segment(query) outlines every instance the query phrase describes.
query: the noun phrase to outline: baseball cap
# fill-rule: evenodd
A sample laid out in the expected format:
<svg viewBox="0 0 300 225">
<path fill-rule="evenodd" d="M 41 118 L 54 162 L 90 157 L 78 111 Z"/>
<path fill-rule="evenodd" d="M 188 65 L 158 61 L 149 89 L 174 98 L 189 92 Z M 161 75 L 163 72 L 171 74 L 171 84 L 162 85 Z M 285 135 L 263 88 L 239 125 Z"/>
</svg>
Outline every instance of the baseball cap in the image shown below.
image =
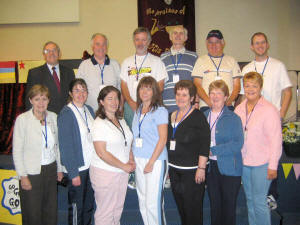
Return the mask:
<svg viewBox="0 0 300 225">
<path fill-rule="evenodd" d="M 206 40 L 207 40 L 212 37 L 215 37 L 221 40 L 222 38 L 223 40 L 223 36 L 220 30 L 211 30 L 208 34 Z"/>
</svg>

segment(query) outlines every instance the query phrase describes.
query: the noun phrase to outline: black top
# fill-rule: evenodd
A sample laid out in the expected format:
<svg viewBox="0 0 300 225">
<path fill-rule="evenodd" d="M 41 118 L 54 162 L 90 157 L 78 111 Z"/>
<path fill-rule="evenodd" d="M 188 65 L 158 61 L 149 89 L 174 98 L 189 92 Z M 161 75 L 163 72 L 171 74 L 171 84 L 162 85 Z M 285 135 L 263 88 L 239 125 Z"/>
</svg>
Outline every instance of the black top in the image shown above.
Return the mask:
<svg viewBox="0 0 300 225">
<path fill-rule="evenodd" d="M 210 148 L 210 130 L 208 122 L 203 113 L 196 108 L 188 117 L 181 122 L 177 128 L 175 135 L 176 144 L 175 151 L 170 150 L 170 140 L 172 139 L 173 129 L 171 122 L 171 114 L 169 114 L 168 135 L 167 150 L 168 148 L 168 159 L 171 164 L 178 166 L 187 167 L 198 166 L 199 155 L 208 157 Z"/>
</svg>

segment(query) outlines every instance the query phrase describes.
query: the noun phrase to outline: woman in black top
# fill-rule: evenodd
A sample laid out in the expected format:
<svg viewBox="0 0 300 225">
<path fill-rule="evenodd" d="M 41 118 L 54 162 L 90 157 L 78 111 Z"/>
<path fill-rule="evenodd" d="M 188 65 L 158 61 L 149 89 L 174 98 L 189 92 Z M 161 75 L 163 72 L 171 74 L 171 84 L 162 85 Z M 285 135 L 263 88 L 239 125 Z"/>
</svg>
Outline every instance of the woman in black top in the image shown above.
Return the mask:
<svg viewBox="0 0 300 225">
<path fill-rule="evenodd" d="M 210 145 L 210 130 L 206 119 L 203 113 L 193 107 L 193 103 L 196 95 L 196 88 L 192 82 L 187 80 L 180 80 L 175 86 L 176 103 L 179 109 L 170 114 L 168 129 L 168 140 L 167 144 L 169 161 L 169 173 L 172 190 L 180 215 L 182 225 L 203 225 L 203 199 L 205 188 L 205 184 L 204 186 L 206 163 L 208 158 Z"/>
</svg>

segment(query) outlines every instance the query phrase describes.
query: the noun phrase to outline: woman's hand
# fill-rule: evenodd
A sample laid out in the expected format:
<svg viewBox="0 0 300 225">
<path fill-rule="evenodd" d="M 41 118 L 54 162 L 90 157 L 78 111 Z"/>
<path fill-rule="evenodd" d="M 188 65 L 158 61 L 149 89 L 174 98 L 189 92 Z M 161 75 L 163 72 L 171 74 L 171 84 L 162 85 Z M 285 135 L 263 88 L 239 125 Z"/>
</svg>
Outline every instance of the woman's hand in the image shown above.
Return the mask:
<svg viewBox="0 0 300 225">
<path fill-rule="evenodd" d="M 205 169 L 203 169 L 197 168 L 195 176 L 195 181 L 198 185 L 199 184 L 205 181 Z"/>
<path fill-rule="evenodd" d="M 153 163 L 149 162 L 148 162 L 145 167 L 144 170 L 144 174 L 149 173 L 153 171 Z"/>
<path fill-rule="evenodd" d="M 81 181 L 80 176 L 77 176 L 73 178 L 72 181 L 72 185 L 75 186 L 80 186 L 81 185 Z"/>
<path fill-rule="evenodd" d="M 30 181 L 28 177 L 26 176 L 22 176 L 21 179 L 21 185 L 22 189 L 27 190 L 31 190 L 32 188 L 31 182 Z"/>
<path fill-rule="evenodd" d="M 268 169 L 267 174 L 267 178 L 268 180 L 272 180 L 276 178 L 277 178 L 277 170 Z"/>
<path fill-rule="evenodd" d="M 61 172 L 57 172 L 57 181 L 61 182 L 59 181 L 61 181 L 63 177 L 63 173 Z"/>
<path fill-rule="evenodd" d="M 124 164 L 123 168 L 122 168 L 125 172 L 130 173 L 134 171 L 135 169 L 135 163 L 133 163 L 129 161 L 125 164 Z"/>
</svg>

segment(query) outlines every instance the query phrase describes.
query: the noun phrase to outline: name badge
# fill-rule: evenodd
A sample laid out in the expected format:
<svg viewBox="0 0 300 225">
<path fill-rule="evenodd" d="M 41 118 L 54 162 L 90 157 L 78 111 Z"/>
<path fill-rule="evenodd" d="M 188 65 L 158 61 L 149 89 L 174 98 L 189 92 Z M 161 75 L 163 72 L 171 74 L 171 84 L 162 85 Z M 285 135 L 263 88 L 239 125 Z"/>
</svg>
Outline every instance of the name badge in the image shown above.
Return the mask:
<svg viewBox="0 0 300 225">
<path fill-rule="evenodd" d="M 88 142 L 92 143 L 93 142 L 91 133 L 89 131 L 87 134 L 87 138 Z"/>
<path fill-rule="evenodd" d="M 175 151 L 176 143 L 176 141 L 174 140 L 170 140 L 170 150 Z"/>
<path fill-rule="evenodd" d="M 213 141 L 211 141 L 210 146 L 211 147 L 215 146 L 214 145 Z"/>
<path fill-rule="evenodd" d="M 247 136 L 247 130 L 244 130 L 244 139 L 246 142 Z"/>
<path fill-rule="evenodd" d="M 135 142 L 136 146 L 136 147 L 141 148 L 142 148 L 143 144 L 143 139 L 141 138 L 136 138 Z"/>
<path fill-rule="evenodd" d="M 222 80 L 222 77 L 218 76 L 217 77 L 216 75 L 215 80 Z"/>
<path fill-rule="evenodd" d="M 173 83 L 177 83 L 179 80 L 179 75 L 177 74 L 173 74 Z"/>
</svg>

